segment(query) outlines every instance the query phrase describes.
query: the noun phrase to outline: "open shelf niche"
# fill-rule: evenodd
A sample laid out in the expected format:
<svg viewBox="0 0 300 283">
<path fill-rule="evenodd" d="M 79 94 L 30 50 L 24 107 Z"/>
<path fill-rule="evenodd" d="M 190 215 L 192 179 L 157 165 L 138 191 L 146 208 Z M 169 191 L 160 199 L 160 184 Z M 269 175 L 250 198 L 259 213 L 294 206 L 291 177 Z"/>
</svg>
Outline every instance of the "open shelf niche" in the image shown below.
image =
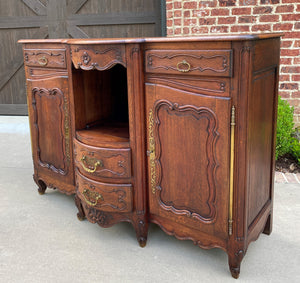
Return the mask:
<svg viewBox="0 0 300 283">
<path fill-rule="evenodd" d="M 93 70 L 88 71 L 80 69 L 72 69 L 75 110 L 76 115 L 75 120 L 76 138 L 84 143 L 94 145 L 101 145 L 106 142 L 129 143 L 129 137 L 128 102 L 127 75 L 127 69 L 121 65 L 117 64 L 111 68 L 103 71 Z"/>
</svg>

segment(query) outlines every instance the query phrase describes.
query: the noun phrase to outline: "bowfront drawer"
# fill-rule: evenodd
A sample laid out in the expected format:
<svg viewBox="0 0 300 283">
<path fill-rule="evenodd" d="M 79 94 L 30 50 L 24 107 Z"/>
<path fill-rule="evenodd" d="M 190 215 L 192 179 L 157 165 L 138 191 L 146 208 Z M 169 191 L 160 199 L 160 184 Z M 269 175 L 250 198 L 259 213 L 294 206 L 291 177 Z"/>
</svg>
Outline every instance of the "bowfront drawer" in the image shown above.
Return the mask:
<svg viewBox="0 0 300 283">
<path fill-rule="evenodd" d="M 75 164 L 79 170 L 82 174 L 93 179 L 99 180 L 103 180 L 103 178 L 122 179 L 129 179 L 131 176 L 131 152 L 130 148 L 119 149 L 103 148 L 85 145 L 74 138 Z"/>
<path fill-rule="evenodd" d="M 86 70 L 90 70 L 95 69 L 100 70 L 104 70 L 108 69 L 117 64 L 120 64 L 126 67 L 125 49 L 125 45 L 72 45 L 71 48 L 72 61 L 75 67 L 76 68 L 80 68 Z"/>
<path fill-rule="evenodd" d="M 99 209 L 103 211 L 116 212 L 128 212 L 132 211 L 132 184 L 110 184 L 97 182 L 93 180 L 86 178 L 77 171 L 76 176 L 77 194 L 81 200 L 89 206 Z"/>
<path fill-rule="evenodd" d="M 146 72 L 153 73 L 180 74 L 185 74 L 209 76 L 230 77 L 232 76 L 232 50 L 149 50 L 145 52 L 145 66 Z"/>
<path fill-rule="evenodd" d="M 66 50 L 64 49 L 24 49 L 24 52 L 25 64 L 29 66 L 39 67 L 56 68 L 66 68 Z"/>
</svg>

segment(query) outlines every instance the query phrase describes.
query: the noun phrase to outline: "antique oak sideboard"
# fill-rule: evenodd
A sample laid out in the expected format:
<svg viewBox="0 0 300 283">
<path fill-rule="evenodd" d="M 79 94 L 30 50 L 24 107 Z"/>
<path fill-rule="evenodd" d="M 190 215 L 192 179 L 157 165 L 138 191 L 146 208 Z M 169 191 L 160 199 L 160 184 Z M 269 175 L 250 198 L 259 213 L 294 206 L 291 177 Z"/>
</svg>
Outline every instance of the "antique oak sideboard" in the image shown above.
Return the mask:
<svg viewBox="0 0 300 283">
<path fill-rule="evenodd" d="M 86 219 L 105 228 L 121 221 L 130 222 L 134 226 L 139 244 L 145 247 L 149 222 L 156 223 L 167 233 L 183 240 L 188 239 L 205 249 L 217 247 L 227 252 L 231 274 L 235 279 L 239 276 L 240 264 L 250 242 L 256 240 L 261 233 L 270 234 L 272 229 L 274 158 L 280 43 L 280 34 L 254 35 L 213 36 L 182 38 L 75 39 L 39 40 L 22 40 L 24 56 L 35 181 L 42 195 L 48 186 L 67 194 L 74 194 L 79 219 Z"/>
</svg>

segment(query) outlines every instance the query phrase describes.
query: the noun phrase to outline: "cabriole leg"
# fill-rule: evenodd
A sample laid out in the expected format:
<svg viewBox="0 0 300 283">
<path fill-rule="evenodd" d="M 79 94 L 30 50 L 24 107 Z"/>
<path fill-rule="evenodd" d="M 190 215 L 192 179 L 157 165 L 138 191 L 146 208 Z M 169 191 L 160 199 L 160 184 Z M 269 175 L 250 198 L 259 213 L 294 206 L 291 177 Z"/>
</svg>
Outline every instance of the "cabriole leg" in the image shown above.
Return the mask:
<svg viewBox="0 0 300 283">
<path fill-rule="evenodd" d="M 236 279 L 239 277 L 240 271 L 240 265 L 242 260 L 244 256 L 244 254 L 243 250 L 239 250 L 239 251 L 235 253 L 232 255 L 229 254 L 228 257 L 229 266 L 232 277 Z"/>
<path fill-rule="evenodd" d="M 75 196 L 75 204 L 78 210 L 77 216 L 78 220 L 83 221 L 85 219 L 85 215 L 81 202 L 80 198 L 76 195 Z"/>
<path fill-rule="evenodd" d="M 33 177 L 33 178 L 38 187 L 38 193 L 41 195 L 43 195 L 45 192 L 47 188 L 47 186 L 42 180 L 38 180 L 35 176 L 34 174 Z"/>
<path fill-rule="evenodd" d="M 147 222 L 143 220 L 138 220 L 137 227 L 135 227 L 136 231 L 137 240 L 138 240 L 140 247 L 145 247 L 146 245 L 147 240 L 148 226 L 148 222 Z"/>
</svg>

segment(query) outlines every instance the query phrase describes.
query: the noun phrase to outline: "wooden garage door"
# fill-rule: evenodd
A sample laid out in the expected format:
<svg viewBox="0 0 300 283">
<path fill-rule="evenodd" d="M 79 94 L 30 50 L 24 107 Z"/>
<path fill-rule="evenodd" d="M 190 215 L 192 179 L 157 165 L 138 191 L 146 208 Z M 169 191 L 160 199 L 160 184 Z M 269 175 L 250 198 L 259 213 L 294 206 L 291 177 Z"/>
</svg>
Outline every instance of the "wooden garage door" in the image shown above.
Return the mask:
<svg viewBox="0 0 300 283">
<path fill-rule="evenodd" d="M 17 42 L 18 39 L 35 38 L 82 38 L 131 37 L 165 36 L 165 8 L 164 6 L 165 0 L 10 0 L 8 1 L 0 0 L 0 51 L 1 55 L 0 66 L 0 115 L 27 115 L 24 69 L 21 47 Z"/>
</svg>

